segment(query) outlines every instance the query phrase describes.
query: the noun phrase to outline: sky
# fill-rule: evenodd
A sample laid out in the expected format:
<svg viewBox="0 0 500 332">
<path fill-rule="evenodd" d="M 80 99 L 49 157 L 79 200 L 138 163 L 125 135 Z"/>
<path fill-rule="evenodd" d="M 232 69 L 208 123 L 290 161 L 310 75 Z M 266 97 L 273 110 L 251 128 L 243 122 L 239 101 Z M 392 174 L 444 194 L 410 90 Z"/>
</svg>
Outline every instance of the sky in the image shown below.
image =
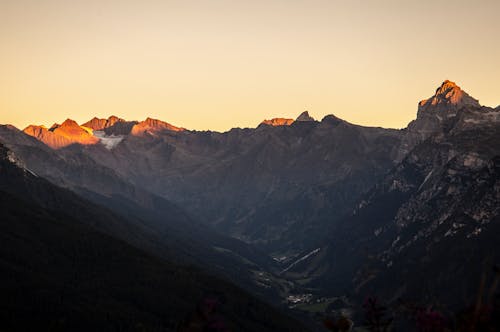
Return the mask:
<svg viewBox="0 0 500 332">
<path fill-rule="evenodd" d="M 93 117 L 119 116 L 129 120 L 142 120 L 149 116 L 189 129 L 225 131 L 233 127 L 255 127 L 264 119 L 276 117 L 294 118 L 306 109 L 317 120 L 330 113 L 355 124 L 396 128 L 405 127 L 416 115 L 418 101 L 430 97 L 445 78 L 454 81 L 483 105 L 496 107 L 500 102 L 500 0 L 453 1 L 359 0 L 250 0 L 177 1 L 159 0 L 0 0 L 0 123 L 13 124 L 21 129 L 30 124 L 50 125 L 71 118 L 82 123 Z"/>
</svg>

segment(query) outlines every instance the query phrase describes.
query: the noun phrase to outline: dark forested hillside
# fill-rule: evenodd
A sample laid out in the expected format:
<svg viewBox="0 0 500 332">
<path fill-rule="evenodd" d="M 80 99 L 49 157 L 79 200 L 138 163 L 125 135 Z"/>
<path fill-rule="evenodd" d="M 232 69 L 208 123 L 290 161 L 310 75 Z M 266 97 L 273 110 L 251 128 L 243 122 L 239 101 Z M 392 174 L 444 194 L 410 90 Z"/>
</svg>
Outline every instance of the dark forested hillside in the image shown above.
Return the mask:
<svg viewBox="0 0 500 332">
<path fill-rule="evenodd" d="M 303 331 L 299 324 L 229 283 L 207 275 L 194 268 L 187 268 L 150 255 L 118 239 L 93 228 L 91 220 L 83 221 L 60 208 L 55 209 L 44 206 L 31 197 L 25 198 L 15 186 L 32 189 L 39 195 L 55 199 L 59 196 L 58 189 L 20 166 L 19 162 L 11 152 L 1 146 L 0 171 L 0 208 L 2 212 L 1 225 L 0 257 L 1 329 L 7 331 L 47 330 L 58 331 L 118 330 L 127 331 L 173 331 L 185 324 L 224 324 L 233 331 Z M 80 211 L 81 215 L 89 215 L 82 206 Z"/>
</svg>

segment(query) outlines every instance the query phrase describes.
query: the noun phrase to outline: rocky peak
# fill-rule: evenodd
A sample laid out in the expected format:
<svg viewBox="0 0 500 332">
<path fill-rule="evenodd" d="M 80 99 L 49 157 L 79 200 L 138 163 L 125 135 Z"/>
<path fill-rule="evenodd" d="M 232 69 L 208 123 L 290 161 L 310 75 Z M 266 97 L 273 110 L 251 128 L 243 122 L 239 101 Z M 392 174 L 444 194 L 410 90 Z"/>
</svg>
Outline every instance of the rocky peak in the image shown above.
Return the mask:
<svg viewBox="0 0 500 332">
<path fill-rule="evenodd" d="M 134 125 L 132 128 L 131 133 L 133 135 L 140 135 L 146 132 L 150 133 L 155 133 L 163 131 L 172 131 L 177 132 L 186 130 L 183 128 L 177 127 L 166 122 L 148 117 L 147 119 Z"/>
<path fill-rule="evenodd" d="M 93 118 L 85 123 L 82 124 L 82 126 L 93 129 L 94 130 L 101 130 L 105 127 L 106 119 L 100 119 L 96 117 Z"/>
<path fill-rule="evenodd" d="M 420 102 L 418 106 L 417 118 L 408 125 L 398 156 L 399 161 L 415 146 L 432 135 L 447 132 L 451 130 L 457 131 L 473 127 L 483 126 L 500 122 L 500 115 L 493 109 L 481 106 L 478 101 L 469 95 L 453 82 L 446 79 L 436 90 L 433 96 Z"/>
<path fill-rule="evenodd" d="M 40 136 L 43 133 L 48 131 L 46 127 L 42 125 L 41 126 L 35 125 L 29 125 L 22 131 L 25 133 L 31 136 L 36 137 Z"/>
<path fill-rule="evenodd" d="M 125 122 L 125 120 L 120 118 L 113 115 L 109 117 L 107 118 L 109 119 L 100 119 L 96 117 L 81 125 L 84 127 L 91 128 L 89 129 L 96 130 L 103 130 L 112 126 L 119 122 Z"/>
<path fill-rule="evenodd" d="M 108 117 L 107 121 L 112 124 L 113 124 L 119 121 L 124 121 L 124 120 L 116 116 L 112 115 L 113 116 Z"/>
<path fill-rule="evenodd" d="M 82 137 L 90 135 L 92 135 L 92 129 L 84 127 L 82 127 L 75 121 L 71 119 L 66 119 L 62 124 L 53 130 L 53 132 L 70 138 L 78 137 Z"/>
<path fill-rule="evenodd" d="M 148 117 L 142 122 L 153 128 L 159 128 L 164 127 L 169 125 L 169 124 L 163 121 L 156 119 L 155 119 Z"/>
<path fill-rule="evenodd" d="M 337 117 L 332 114 L 328 114 L 330 115 L 326 115 L 321 121 L 321 122 L 326 124 L 335 125 L 345 122 L 345 121 Z"/>
<path fill-rule="evenodd" d="M 75 143 L 85 145 L 95 144 L 100 140 L 92 135 L 92 129 L 79 126 L 74 120 L 67 119 L 60 125 L 55 124 L 48 130 L 43 126 L 37 126 L 31 125 L 24 129 L 24 133 L 34 137 L 52 148 L 57 149 L 68 146 Z"/>
<path fill-rule="evenodd" d="M 454 110 L 455 111 L 464 107 L 481 107 L 478 101 L 470 96 L 457 85 L 453 81 L 445 80 L 436 90 L 434 96 L 420 102 L 419 105 L 419 110 L 425 111 L 434 109 L 440 111 Z"/>
<path fill-rule="evenodd" d="M 310 116 L 308 112 L 309 111 L 305 111 L 299 115 L 296 120 L 298 122 L 308 122 L 315 121 L 315 119 Z"/>
<path fill-rule="evenodd" d="M 266 125 L 271 126 L 287 126 L 291 125 L 294 121 L 293 119 L 283 118 L 272 118 L 274 119 L 266 120 L 265 120 L 260 123 Z"/>
<path fill-rule="evenodd" d="M 68 118 L 58 127 L 58 129 L 61 128 L 80 128 L 80 127 L 77 122 L 73 120 Z"/>
</svg>

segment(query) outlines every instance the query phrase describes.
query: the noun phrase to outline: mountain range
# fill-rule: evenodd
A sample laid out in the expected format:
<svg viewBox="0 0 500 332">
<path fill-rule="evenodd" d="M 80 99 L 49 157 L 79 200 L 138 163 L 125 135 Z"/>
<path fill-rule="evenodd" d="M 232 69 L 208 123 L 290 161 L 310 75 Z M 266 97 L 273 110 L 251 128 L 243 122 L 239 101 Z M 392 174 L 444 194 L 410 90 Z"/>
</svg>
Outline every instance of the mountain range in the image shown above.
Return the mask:
<svg viewBox="0 0 500 332">
<path fill-rule="evenodd" d="M 32 125 L 22 131 L 10 125 L 0 126 L 0 140 L 7 155 L 15 155 L 15 165 L 29 178 L 43 179 L 45 185 L 65 192 L 71 203 L 21 190 L 16 181 L 1 179 L 7 193 L 23 198 L 23 204 L 35 204 L 40 211 L 63 211 L 83 225 L 148 255 L 180 266 L 189 265 L 235 283 L 247 291 L 279 307 L 288 302 L 300 319 L 311 297 L 325 305 L 325 314 L 332 310 L 332 299 L 346 299 L 340 307 L 355 307 L 368 295 L 379 296 L 389 303 L 413 302 L 439 304 L 456 309 L 470 304 L 484 275 L 500 264 L 498 255 L 500 196 L 500 109 L 483 106 L 454 83 L 446 80 L 436 89 L 433 95 L 419 103 L 416 119 L 401 130 L 359 126 L 330 115 L 317 122 L 305 111 L 295 119 L 279 118 L 265 120 L 255 128 L 235 128 L 226 132 L 194 131 L 151 118 L 141 121 L 129 121 L 113 116 L 106 119 L 94 118 L 80 125 L 70 119 L 49 128 Z M 299 305 L 289 302 L 293 297 L 304 299 Z"/>
</svg>

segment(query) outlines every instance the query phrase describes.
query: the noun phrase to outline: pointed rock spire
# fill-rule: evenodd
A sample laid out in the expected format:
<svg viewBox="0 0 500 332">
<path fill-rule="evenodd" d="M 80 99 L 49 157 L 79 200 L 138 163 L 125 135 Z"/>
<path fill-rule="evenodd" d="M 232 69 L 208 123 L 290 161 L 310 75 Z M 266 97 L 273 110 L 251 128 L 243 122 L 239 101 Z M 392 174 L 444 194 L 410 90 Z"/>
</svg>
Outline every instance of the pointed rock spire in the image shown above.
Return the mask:
<svg viewBox="0 0 500 332">
<path fill-rule="evenodd" d="M 397 159 L 400 160 L 415 146 L 430 136 L 437 133 L 441 133 L 445 130 L 450 130 L 450 126 L 457 128 L 462 128 L 496 121 L 496 115 L 490 115 L 481 111 L 481 106 L 478 101 L 469 95 L 453 82 L 446 79 L 436 90 L 433 96 L 420 102 L 418 106 L 417 118 L 408 125 L 406 133 L 402 141 L 400 150 Z"/>
<path fill-rule="evenodd" d="M 299 115 L 296 120 L 298 122 L 308 122 L 315 121 L 315 119 L 310 116 L 308 112 L 309 111 L 305 111 Z"/>
</svg>

